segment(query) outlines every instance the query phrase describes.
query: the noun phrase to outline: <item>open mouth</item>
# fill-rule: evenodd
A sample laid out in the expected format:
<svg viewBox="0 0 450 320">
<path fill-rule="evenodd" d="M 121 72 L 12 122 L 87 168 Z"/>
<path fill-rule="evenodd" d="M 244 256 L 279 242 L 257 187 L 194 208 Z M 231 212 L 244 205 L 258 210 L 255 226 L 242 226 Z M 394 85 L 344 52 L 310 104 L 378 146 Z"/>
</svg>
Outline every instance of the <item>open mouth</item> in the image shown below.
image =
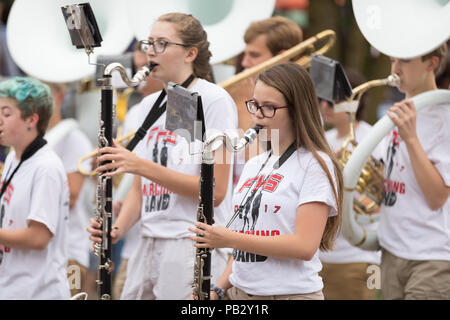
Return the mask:
<svg viewBox="0 0 450 320">
<path fill-rule="evenodd" d="M 150 62 L 149 65 L 151 71 L 153 71 L 159 64 L 154 62 Z"/>
</svg>

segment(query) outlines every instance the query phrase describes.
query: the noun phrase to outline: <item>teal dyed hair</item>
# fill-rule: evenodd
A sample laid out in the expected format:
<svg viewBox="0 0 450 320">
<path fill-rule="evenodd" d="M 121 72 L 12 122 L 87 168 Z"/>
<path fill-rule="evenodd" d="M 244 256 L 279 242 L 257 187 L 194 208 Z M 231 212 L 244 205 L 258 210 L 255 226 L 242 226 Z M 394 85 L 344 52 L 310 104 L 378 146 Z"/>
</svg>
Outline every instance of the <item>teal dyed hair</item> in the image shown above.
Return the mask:
<svg viewBox="0 0 450 320">
<path fill-rule="evenodd" d="M 35 79 L 24 77 L 16 77 L 0 82 L 0 97 L 14 99 L 17 103 L 17 105 L 21 112 L 22 119 L 25 119 L 35 113 L 40 117 L 37 126 L 38 134 L 43 136 L 47 128 L 49 120 L 53 111 L 53 98 L 49 86 Z"/>
</svg>

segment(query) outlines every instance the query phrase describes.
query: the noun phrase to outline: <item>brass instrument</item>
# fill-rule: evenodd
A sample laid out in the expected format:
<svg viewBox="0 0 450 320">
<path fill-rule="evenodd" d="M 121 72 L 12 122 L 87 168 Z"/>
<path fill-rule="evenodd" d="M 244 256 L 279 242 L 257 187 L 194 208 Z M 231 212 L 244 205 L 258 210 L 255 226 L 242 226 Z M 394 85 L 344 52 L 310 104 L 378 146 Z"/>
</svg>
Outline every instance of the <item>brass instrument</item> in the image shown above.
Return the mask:
<svg viewBox="0 0 450 320">
<path fill-rule="evenodd" d="M 367 0 L 365 1 L 352 1 L 353 9 L 357 23 L 362 33 L 368 42 L 380 52 L 388 56 L 404 59 L 419 57 L 431 52 L 449 39 L 450 35 L 450 21 L 447 17 L 450 13 L 450 2 L 431 2 L 417 1 L 403 0 L 391 1 Z M 394 128 L 394 124 L 386 114 L 372 128 L 366 136 L 358 145 L 347 161 L 343 171 L 344 185 L 344 191 L 342 209 L 343 214 L 342 233 L 351 244 L 366 250 L 376 250 L 380 248 L 377 231 L 364 228 L 355 218 L 353 207 L 354 191 L 365 163 L 377 145 L 388 132 Z M 410 99 L 414 103 L 417 113 L 426 106 L 443 104 L 450 102 L 450 90 L 432 90 L 417 95 Z M 419 26 L 416 19 L 409 19 L 413 16 L 420 17 L 422 22 Z M 420 28 L 420 32 L 416 31 Z"/>
<path fill-rule="evenodd" d="M 374 214 L 378 212 L 382 200 L 384 173 L 384 166 L 382 162 L 372 157 L 370 157 L 363 167 L 355 189 L 361 195 L 354 198 L 353 205 L 353 210 L 362 217 L 356 217 L 362 220 L 364 216 L 369 219 L 368 223 L 372 223 L 376 220 Z M 349 144 L 355 149 L 357 145 L 355 138 L 354 127 L 356 111 L 360 100 L 365 92 L 372 88 L 385 85 L 396 86 L 400 85 L 400 79 L 398 75 L 394 74 L 383 79 L 373 80 L 361 85 L 354 89 L 352 94 L 348 100 L 335 106 L 337 110 L 344 104 L 350 118 L 350 131 L 349 135 L 345 140 L 341 148 L 338 152 L 339 156 L 339 160 L 344 168 L 352 153 L 348 148 Z"/>
<path fill-rule="evenodd" d="M 218 84 L 218 85 L 227 90 L 241 81 L 253 76 L 270 67 L 278 63 L 289 60 L 303 53 L 307 53 L 307 55 L 300 58 L 295 62 L 298 64 L 306 68 L 310 66 L 311 59 L 309 55 L 312 53 L 322 54 L 326 52 L 334 45 L 336 38 L 335 32 L 331 30 L 325 30 L 304 41 L 276 56 L 258 65 L 244 71 L 234 76 L 229 79 Z M 325 41 L 324 45 L 320 48 L 316 50 L 314 49 L 316 44 Z"/>
</svg>

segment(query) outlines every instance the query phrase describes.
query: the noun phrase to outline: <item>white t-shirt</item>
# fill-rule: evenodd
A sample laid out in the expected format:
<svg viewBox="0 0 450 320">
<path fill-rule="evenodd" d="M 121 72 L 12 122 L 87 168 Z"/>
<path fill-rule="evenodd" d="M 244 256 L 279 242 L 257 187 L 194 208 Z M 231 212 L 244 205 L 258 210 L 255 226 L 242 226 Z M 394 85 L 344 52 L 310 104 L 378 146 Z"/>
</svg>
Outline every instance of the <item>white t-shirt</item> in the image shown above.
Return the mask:
<svg viewBox="0 0 450 320">
<path fill-rule="evenodd" d="M 370 251 L 361 249 L 350 244 L 346 238 L 339 232 L 339 233 L 334 245 L 333 250 L 325 252 L 320 252 L 319 257 L 322 262 L 339 264 L 350 263 L 363 263 L 380 264 L 381 255 L 381 251 Z M 338 138 L 337 135 L 338 133 L 336 128 L 333 128 L 325 133 L 327 141 L 333 152 L 336 152 L 341 149 L 346 137 Z M 369 124 L 360 120 L 358 125 L 355 129 L 355 141 L 360 142 L 372 127 Z M 378 226 L 378 222 L 363 226 L 367 229 L 375 230 Z M 351 150 L 352 146 L 348 145 L 348 149 Z"/>
<path fill-rule="evenodd" d="M 331 207 L 328 217 L 337 215 L 337 207 L 332 187 L 325 172 L 310 151 L 302 148 L 292 154 L 278 170 L 272 170 L 274 162 L 280 157 L 272 156 L 257 178 L 258 172 L 268 157 L 269 151 L 249 160 L 245 166 L 233 195 L 233 205 L 236 210 L 258 185 L 261 185 L 253 198 L 244 208 L 241 216 L 237 216 L 230 228 L 231 230 L 263 236 L 274 236 L 294 233 L 298 207 L 308 202 L 322 202 Z M 233 253 L 234 261 L 229 279 L 232 285 L 250 294 L 259 295 L 275 295 L 311 293 L 323 289 L 322 279 L 318 274 L 322 267 L 317 251 L 314 256 L 309 262 L 297 259 L 280 259 L 234 250 Z M 334 179 L 334 170 L 333 165 L 329 157 L 319 152 L 326 164 Z M 262 182 L 269 176 L 266 182 Z"/>
<path fill-rule="evenodd" d="M 81 202 L 89 200 L 81 197 L 86 194 L 80 190 L 79 197 L 74 205 L 70 210 L 68 225 L 69 232 L 67 238 L 68 238 L 69 260 L 74 260 L 87 268 L 89 265 L 89 254 L 90 246 L 89 235 L 86 230 L 89 225 L 88 216 L 94 216 L 94 212 L 85 212 L 86 206 Z M 65 170 L 67 174 L 78 172 L 77 164 L 79 159 L 92 151 L 93 148 L 87 136 L 79 129 L 74 129 L 56 144 L 53 149 L 62 161 Z M 83 162 L 83 169 L 88 172 L 92 170 L 91 162 L 88 160 Z M 86 176 L 85 180 L 90 179 Z M 84 181 L 83 186 L 87 183 Z M 49 130 L 47 134 L 54 128 Z M 92 200 L 93 195 L 90 200 Z"/>
<path fill-rule="evenodd" d="M 191 234 L 188 230 L 196 220 L 198 201 L 176 194 L 164 187 L 142 177 L 142 208 L 141 212 L 142 234 L 147 237 L 166 238 L 184 238 Z M 178 172 L 194 176 L 200 176 L 201 154 L 189 155 L 188 144 L 185 139 L 165 129 L 166 112 L 164 113 L 148 131 L 146 135 L 136 149 L 138 156 L 151 160 Z M 198 79 L 189 91 L 196 92 L 201 96 L 205 119 L 206 135 L 224 131 L 236 133 L 237 127 L 237 113 L 234 101 L 224 89 L 203 79 Z M 229 157 L 231 162 L 226 196 L 219 206 L 214 208 L 214 219 L 216 224 L 221 225 L 225 224 L 232 213 L 231 199 L 232 191 L 233 157 Z M 161 92 L 157 92 L 146 97 L 142 102 L 145 107 L 141 108 L 144 118 Z"/>
<path fill-rule="evenodd" d="M 384 195 L 378 233 L 381 246 L 393 254 L 401 258 L 413 260 L 450 260 L 450 203 L 449 199 L 440 209 L 433 211 L 428 207 L 426 200 L 415 177 L 407 149 L 396 128 L 382 141 L 385 152 L 383 158 L 385 165 Z M 427 155 L 442 177 L 446 186 L 450 186 L 450 105 L 440 105 L 432 106 L 418 112 L 416 126 L 418 138 Z"/>
<path fill-rule="evenodd" d="M 136 104 L 127 112 L 125 120 L 123 126 L 123 130 L 124 134 L 128 134 L 131 131 L 139 129 L 148 114 L 144 113 L 149 111 L 144 106 L 144 104 Z M 129 259 L 138 245 L 141 229 L 141 223 L 139 220 L 126 234 L 124 239 L 125 241 L 121 251 L 121 258 L 125 259 Z"/>
<path fill-rule="evenodd" d="M 67 263 L 67 221 L 69 213 L 69 195 L 67 177 L 60 159 L 48 146 L 44 146 L 36 152 L 33 156 L 22 163 L 0 201 L 4 215 L 2 222 L 2 228 L 11 230 L 27 228 L 30 220 L 39 222 L 47 226 L 53 236 L 44 250 L 27 250 L 11 248 L 6 248 L 0 268 L 0 299 L 22 299 L 26 300 L 35 299 L 70 299 L 70 294 L 66 271 Z M 11 151 L 7 157 L 2 177 L 2 181 L 9 177 L 19 162 L 15 157 L 15 152 Z"/>
</svg>

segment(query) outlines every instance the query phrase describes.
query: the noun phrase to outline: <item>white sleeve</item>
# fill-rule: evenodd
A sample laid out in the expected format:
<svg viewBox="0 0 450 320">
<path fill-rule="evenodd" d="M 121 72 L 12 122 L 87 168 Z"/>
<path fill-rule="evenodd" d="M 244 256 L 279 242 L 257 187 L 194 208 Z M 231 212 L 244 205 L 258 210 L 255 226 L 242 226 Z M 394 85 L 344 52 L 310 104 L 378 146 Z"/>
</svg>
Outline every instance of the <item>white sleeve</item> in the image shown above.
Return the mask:
<svg viewBox="0 0 450 320">
<path fill-rule="evenodd" d="M 58 224 L 60 214 L 64 214 L 60 212 L 61 204 L 61 193 L 68 189 L 63 185 L 67 183 L 67 181 L 63 179 L 56 169 L 49 167 L 39 168 L 32 181 L 33 185 L 31 197 L 30 213 L 27 218 L 28 223 L 31 220 L 39 222 L 47 226 L 50 231 L 55 234 Z M 69 201 L 68 194 L 67 195 L 67 202 Z"/>
<path fill-rule="evenodd" d="M 446 186 L 450 186 L 450 151 L 449 153 L 450 145 L 450 129 L 448 124 L 444 124 L 441 128 L 441 134 L 434 138 L 434 145 L 428 153 L 427 155 L 430 160 L 434 165 L 439 172 L 443 179 Z"/>
<path fill-rule="evenodd" d="M 93 151 L 93 147 L 91 143 L 87 137 L 83 132 L 76 130 L 71 133 L 66 141 L 63 141 L 66 145 L 64 149 L 64 154 L 61 155 L 62 162 L 67 173 L 71 173 L 79 171 L 78 168 L 78 160 L 82 157 L 88 154 Z M 91 159 L 88 159 L 82 163 L 82 166 L 85 171 L 91 171 L 92 165 Z"/>
<path fill-rule="evenodd" d="M 300 190 L 297 206 L 300 206 L 306 203 L 313 202 L 321 202 L 327 204 L 331 209 L 328 216 L 333 216 L 337 215 L 337 203 L 329 180 L 325 172 L 318 161 L 314 157 L 309 163 L 305 171 L 305 175 Z M 326 164 L 332 178 L 336 190 L 337 190 L 332 161 L 327 157 L 322 157 Z"/>
</svg>

